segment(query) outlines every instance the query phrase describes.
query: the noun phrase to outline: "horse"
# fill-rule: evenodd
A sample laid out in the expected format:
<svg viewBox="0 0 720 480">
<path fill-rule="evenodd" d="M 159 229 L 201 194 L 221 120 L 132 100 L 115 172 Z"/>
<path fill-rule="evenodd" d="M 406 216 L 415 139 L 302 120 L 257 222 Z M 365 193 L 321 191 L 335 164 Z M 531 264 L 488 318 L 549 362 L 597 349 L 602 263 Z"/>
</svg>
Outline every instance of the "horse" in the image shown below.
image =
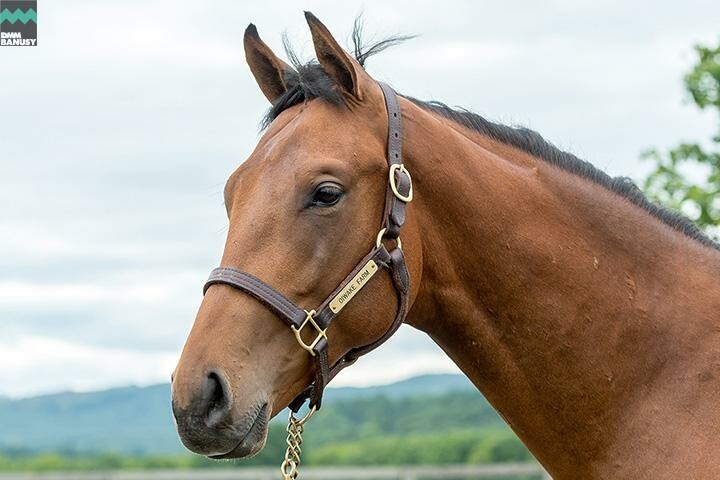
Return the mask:
<svg viewBox="0 0 720 480">
<path fill-rule="evenodd" d="M 273 53 L 251 23 L 244 35 L 244 47 L 249 68 L 271 106 L 264 121 L 265 131 L 251 155 L 229 177 L 223 194 L 230 226 L 219 269 L 212 276 L 172 378 L 172 407 L 181 441 L 192 451 L 213 458 L 243 458 L 259 452 L 266 441 L 269 420 L 280 411 L 309 397 L 317 409 L 334 365 L 348 366 L 367 346 L 376 347 L 403 322 L 428 334 L 474 383 L 543 466 L 556 479 L 635 479 L 720 478 L 720 246 L 685 218 L 650 202 L 630 180 L 608 176 L 588 163 L 551 145 L 533 130 L 496 124 L 472 112 L 399 94 L 372 78 L 363 67 L 367 57 L 395 42 L 391 40 L 366 47 L 356 42 L 354 55 L 344 50 L 317 17 L 306 12 L 317 60 L 303 64 L 290 54 L 290 65 Z M 345 293 L 353 295 L 337 315 L 327 309 Z M 327 317 L 298 306 L 322 305 Z"/>
</svg>

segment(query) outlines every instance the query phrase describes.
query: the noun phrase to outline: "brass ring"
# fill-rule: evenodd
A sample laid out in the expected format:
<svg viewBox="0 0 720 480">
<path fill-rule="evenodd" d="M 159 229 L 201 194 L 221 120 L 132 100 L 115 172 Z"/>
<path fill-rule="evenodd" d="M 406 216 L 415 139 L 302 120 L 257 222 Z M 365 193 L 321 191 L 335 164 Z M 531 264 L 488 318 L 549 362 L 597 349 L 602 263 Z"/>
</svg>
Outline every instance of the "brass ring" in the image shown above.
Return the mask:
<svg viewBox="0 0 720 480">
<path fill-rule="evenodd" d="M 388 228 L 382 228 L 379 232 L 376 239 L 376 248 L 377 248 L 381 247 L 383 236 Z M 402 249 L 402 243 L 400 237 L 397 237 L 396 239 L 397 249 L 398 247 L 401 251 Z"/>
<path fill-rule="evenodd" d="M 290 421 L 300 426 L 304 425 L 307 421 L 309 421 L 316 411 L 316 407 L 314 406 L 309 409 L 309 410 L 307 414 L 301 419 L 297 419 L 292 412 L 291 410 L 290 415 L 291 419 Z"/>
<path fill-rule="evenodd" d="M 400 200 L 406 203 L 412 202 L 413 197 L 413 190 L 412 179 L 408 170 L 404 168 L 404 164 L 391 164 L 389 171 L 389 181 L 390 187 L 394 195 Z M 410 188 L 408 194 L 404 195 L 398 191 L 395 177 L 395 173 L 398 169 L 407 176 L 410 182 Z"/>
</svg>

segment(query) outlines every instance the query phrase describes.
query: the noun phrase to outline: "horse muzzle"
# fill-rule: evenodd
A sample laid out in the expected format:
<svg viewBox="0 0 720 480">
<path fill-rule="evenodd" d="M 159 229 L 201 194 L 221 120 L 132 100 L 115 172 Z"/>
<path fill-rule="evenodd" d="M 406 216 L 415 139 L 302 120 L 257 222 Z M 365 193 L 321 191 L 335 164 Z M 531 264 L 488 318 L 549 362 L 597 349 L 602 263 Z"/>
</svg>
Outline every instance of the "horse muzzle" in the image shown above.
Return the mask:
<svg viewBox="0 0 720 480">
<path fill-rule="evenodd" d="M 268 400 L 255 401 L 240 414 L 234 413 L 232 392 L 224 376 L 220 373 L 211 371 L 195 385 L 190 393 L 180 393 L 177 388 L 177 377 L 173 383 L 173 395 L 172 408 L 178 433 L 184 446 L 195 453 L 214 458 L 241 458 L 253 455 L 261 450 L 266 441 L 271 410 Z"/>
</svg>

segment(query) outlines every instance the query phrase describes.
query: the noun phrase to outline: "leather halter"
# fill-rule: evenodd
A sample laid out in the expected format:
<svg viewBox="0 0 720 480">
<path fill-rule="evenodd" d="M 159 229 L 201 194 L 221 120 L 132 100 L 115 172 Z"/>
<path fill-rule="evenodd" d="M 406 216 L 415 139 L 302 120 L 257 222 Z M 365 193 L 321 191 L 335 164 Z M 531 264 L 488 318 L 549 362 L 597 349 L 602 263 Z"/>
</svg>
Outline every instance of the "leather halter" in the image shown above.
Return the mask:
<svg viewBox="0 0 720 480">
<path fill-rule="evenodd" d="M 301 347 L 308 351 L 315 360 L 316 365 L 313 383 L 289 405 L 292 410 L 297 411 L 306 399 L 310 398 L 310 407 L 319 409 L 325 387 L 341 370 L 355 362 L 358 358 L 384 343 L 403 324 L 407 311 L 410 280 L 401 246 L 400 230 L 405 221 L 405 207 L 412 199 L 413 194 L 411 177 L 402 160 L 402 117 L 396 93 L 386 84 L 378 82 L 383 92 L 388 115 L 388 139 L 387 158 L 389 166 L 388 180 L 382 224 L 376 240 L 376 245 L 357 265 L 332 293 L 314 310 L 305 310 L 299 307 L 291 300 L 255 276 L 231 267 L 220 267 L 213 270 L 203 289 L 204 295 L 210 286 L 217 284 L 229 285 L 253 297 L 274 313 L 292 329 Z M 343 308 L 382 268 L 389 271 L 398 296 L 398 309 L 393 322 L 385 334 L 371 344 L 352 349 L 331 366 L 329 362 L 327 330 Z M 311 327 L 315 333 L 315 339 L 308 345 L 302 338 L 302 331 Z M 383 238 L 395 243 L 394 248 L 388 249 L 383 243 Z"/>
</svg>

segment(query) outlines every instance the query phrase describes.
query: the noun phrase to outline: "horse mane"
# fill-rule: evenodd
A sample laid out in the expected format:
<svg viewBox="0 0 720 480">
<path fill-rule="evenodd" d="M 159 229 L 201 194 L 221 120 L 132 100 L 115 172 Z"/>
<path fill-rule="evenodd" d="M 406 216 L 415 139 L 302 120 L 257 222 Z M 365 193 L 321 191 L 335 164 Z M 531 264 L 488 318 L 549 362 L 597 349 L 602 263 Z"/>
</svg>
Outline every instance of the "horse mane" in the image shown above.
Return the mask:
<svg viewBox="0 0 720 480">
<path fill-rule="evenodd" d="M 592 164 L 558 148 L 535 131 L 521 126 L 510 126 L 493 122 L 465 108 L 453 108 L 439 101 L 424 101 L 398 93 L 399 95 L 425 110 L 448 119 L 488 137 L 514 147 L 573 174 L 589 180 L 621 196 L 672 228 L 708 247 L 720 250 L 720 245 L 708 236 L 690 219 L 651 201 L 629 177 L 612 177 Z M 288 73 L 285 79 L 288 89 L 272 105 L 261 121 L 261 128 L 265 128 L 284 111 L 298 104 L 318 98 L 335 105 L 343 105 L 344 101 L 331 79 L 316 60 L 305 62 L 300 60 L 285 35 L 283 43 L 287 56 L 295 71 Z M 409 36 L 394 36 L 373 43 L 365 44 L 362 39 L 363 25 L 359 17 L 355 20 L 352 36 L 354 56 L 363 68 L 369 57 L 413 37 Z"/>
</svg>

